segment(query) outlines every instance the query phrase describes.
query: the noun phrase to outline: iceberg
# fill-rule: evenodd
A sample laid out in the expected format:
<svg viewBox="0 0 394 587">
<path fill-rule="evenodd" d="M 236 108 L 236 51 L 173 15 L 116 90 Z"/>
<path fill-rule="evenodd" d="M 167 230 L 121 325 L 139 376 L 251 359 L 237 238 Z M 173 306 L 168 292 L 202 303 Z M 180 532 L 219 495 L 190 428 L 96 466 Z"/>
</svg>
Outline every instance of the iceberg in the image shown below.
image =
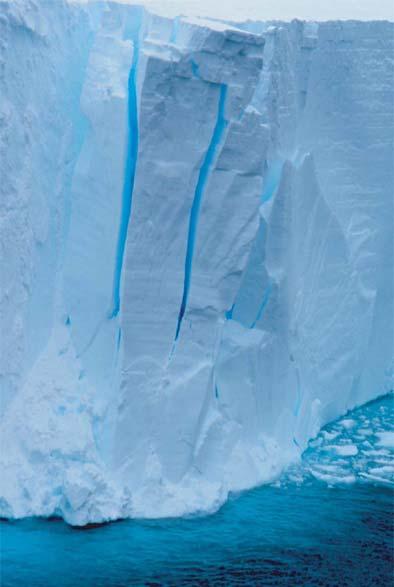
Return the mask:
<svg viewBox="0 0 394 587">
<path fill-rule="evenodd" d="M 0 200 L 1 204 L 1 461 L 0 515 L 10 517 L 59 515 L 76 526 L 124 517 L 160 517 L 214 511 L 233 493 L 275 479 L 285 467 L 297 461 L 310 440 L 325 425 L 351 409 L 393 389 L 394 326 L 393 255 L 394 24 L 386 21 L 278 22 L 231 23 L 192 17 L 165 18 L 140 6 L 114 2 L 69 3 L 1 0 Z"/>
</svg>

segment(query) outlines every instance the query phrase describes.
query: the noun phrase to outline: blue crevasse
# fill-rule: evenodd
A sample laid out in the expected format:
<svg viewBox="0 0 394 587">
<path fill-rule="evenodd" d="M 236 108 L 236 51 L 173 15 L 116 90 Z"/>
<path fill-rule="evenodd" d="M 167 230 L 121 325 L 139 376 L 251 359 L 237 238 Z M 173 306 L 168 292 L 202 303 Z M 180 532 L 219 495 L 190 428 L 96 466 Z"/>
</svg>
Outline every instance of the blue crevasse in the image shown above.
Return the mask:
<svg viewBox="0 0 394 587">
<path fill-rule="evenodd" d="M 182 322 L 186 309 L 190 287 L 194 250 L 199 218 L 201 203 L 207 182 L 210 170 L 219 146 L 228 123 L 225 117 L 225 108 L 227 92 L 227 86 L 221 83 L 219 93 L 217 118 L 210 143 L 200 169 L 190 214 L 187 247 L 185 261 L 184 286 L 182 300 L 178 318 L 175 339 L 176 341 L 178 338 Z"/>
<path fill-rule="evenodd" d="M 128 229 L 132 208 L 133 191 L 134 187 L 138 153 L 139 136 L 138 119 L 137 94 L 136 85 L 138 60 L 139 58 L 139 46 L 138 39 L 134 39 L 134 44 L 132 64 L 130 71 L 128 82 L 128 117 L 129 135 L 127 148 L 125 177 L 124 186 L 122 197 L 122 205 L 119 229 L 113 282 L 112 305 L 111 309 L 109 313 L 109 319 L 118 315 L 120 308 L 120 296 L 121 278 L 124 255 Z"/>
</svg>

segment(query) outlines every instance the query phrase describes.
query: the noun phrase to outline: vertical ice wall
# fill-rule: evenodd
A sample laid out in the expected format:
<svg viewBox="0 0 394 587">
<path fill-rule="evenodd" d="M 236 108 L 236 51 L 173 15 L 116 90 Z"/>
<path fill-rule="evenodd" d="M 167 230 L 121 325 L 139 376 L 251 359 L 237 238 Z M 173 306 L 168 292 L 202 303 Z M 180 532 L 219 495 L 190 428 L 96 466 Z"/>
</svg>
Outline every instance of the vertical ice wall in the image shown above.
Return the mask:
<svg viewBox="0 0 394 587">
<path fill-rule="evenodd" d="M 287 463 L 297 457 L 320 426 L 350 408 L 392 388 L 393 324 L 393 201 L 393 108 L 392 25 L 388 23 L 249 23 L 243 30 L 224 24 L 181 18 L 172 21 L 151 15 L 137 7 L 101 2 L 84 6 L 2 1 L 2 75 L 5 91 L 1 106 L 2 188 L 2 363 L 1 368 L 4 452 L 1 506 L 4 516 L 59 513 L 75 523 L 133 515 L 158 516 L 214 508 L 228 493 L 273 478 Z"/>
<path fill-rule="evenodd" d="M 70 199 L 70 188 L 76 157 L 81 146 L 83 121 L 79 102 L 91 40 L 88 15 L 82 11 L 75 12 L 50 5 L 44 16 L 33 3 L 1 2 L 1 60 L 2 94 L 0 103 L 1 113 L 1 192 L 2 230 L 1 234 L 2 268 L 1 309 L 3 340 L 1 356 L 2 408 L 6 408 L 9 402 L 17 393 L 50 335 L 54 311 L 55 277 L 59 258 L 62 254 Z M 50 49 L 57 43 L 57 52 Z"/>
</svg>

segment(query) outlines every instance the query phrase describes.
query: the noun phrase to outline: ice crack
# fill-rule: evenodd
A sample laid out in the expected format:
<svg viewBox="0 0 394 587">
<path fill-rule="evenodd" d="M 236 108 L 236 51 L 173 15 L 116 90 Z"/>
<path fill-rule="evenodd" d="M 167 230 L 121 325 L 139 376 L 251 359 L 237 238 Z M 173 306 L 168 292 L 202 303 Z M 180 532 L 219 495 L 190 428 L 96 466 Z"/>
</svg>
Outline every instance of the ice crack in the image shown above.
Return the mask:
<svg viewBox="0 0 394 587">
<path fill-rule="evenodd" d="M 210 170 L 214 160 L 228 122 L 225 118 L 225 108 L 227 93 L 227 86 L 221 83 L 219 94 L 217 118 L 211 139 L 202 164 L 200 170 L 190 214 L 187 245 L 185 261 L 184 284 L 182 300 L 178 318 L 175 340 L 177 340 L 179 335 L 188 300 L 191 278 L 194 250 L 199 218 L 201 203 L 208 179 Z"/>
<path fill-rule="evenodd" d="M 138 154 L 139 137 L 138 118 L 137 95 L 136 83 L 137 77 L 137 70 L 139 55 L 139 43 L 137 39 L 134 42 L 133 57 L 128 82 L 128 127 L 129 125 L 125 178 L 122 199 L 122 203 L 115 264 L 113 284 L 112 307 L 109 313 L 109 319 L 118 315 L 120 308 L 120 293 L 121 279 L 125 248 L 129 223 L 131 215 L 133 194 Z"/>
</svg>

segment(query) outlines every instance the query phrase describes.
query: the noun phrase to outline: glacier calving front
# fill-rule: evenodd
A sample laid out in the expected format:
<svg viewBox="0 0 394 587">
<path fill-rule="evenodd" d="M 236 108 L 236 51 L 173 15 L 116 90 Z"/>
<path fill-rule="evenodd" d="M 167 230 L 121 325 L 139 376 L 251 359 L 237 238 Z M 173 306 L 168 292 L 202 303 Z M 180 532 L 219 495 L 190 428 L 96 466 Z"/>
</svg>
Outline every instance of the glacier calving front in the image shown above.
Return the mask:
<svg viewBox="0 0 394 587">
<path fill-rule="evenodd" d="M 349 409 L 393 388 L 393 24 L 385 22 L 253 23 L 238 26 L 181 18 L 171 20 L 152 15 L 138 7 L 101 2 L 87 5 L 0 1 L 2 99 L 0 103 L 1 163 L 1 383 L 2 387 L 1 516 L 60 515 L 75 525 L 125 516 L 161 516 L 213 510 L 229 493 L 275 478 L 286 465 L 297 458 L 320 427 Z"/>
</svg>

